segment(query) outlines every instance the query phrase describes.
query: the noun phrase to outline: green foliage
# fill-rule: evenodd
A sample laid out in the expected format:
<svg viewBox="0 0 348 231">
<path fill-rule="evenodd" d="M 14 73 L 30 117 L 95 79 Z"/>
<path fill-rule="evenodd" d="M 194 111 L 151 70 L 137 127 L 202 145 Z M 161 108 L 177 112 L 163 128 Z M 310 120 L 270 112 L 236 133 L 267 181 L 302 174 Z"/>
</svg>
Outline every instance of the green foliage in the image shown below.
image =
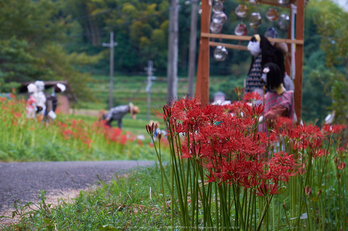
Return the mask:
<svg viewBox="0 0 348 231">
<path fill-rule="evenodd" d="M 146 121 L 124 121 L 125 130 L 115 129 L 111 130 L 105 129 L 102 124 L 98 124 L 95 117 L 76 117 L 59 114 L 57 119 L 52 124 L 46 124 L 39 120 L 26 118 L 25 105 L 23 101 L 7 100 L 0 98 L 0 107 L 2 108 L 0 130 L 0 161 L 57 161 L 112 160 L 129 160 L 146 159 L 150 160 L 155 158 L 153 149 L 146 144 L 151 143 L 149 139 L 143 141 L 137 141 L 132 133 L 137 134 L 146 134 L 145 129 Z"/>
<path fill-rule="evenodd" d="M 59 11 L 58 4 L 52 1 L 45 0 L 41 1 L 20 0 L 6 0 L 1 3 L 0 12 L 0 24 L 2 29 L 0 32 L 0 63 L 2 64 L 0 68 L 0 91 L 9 91 L 9 88 L 19 86 L 12 83 L 14 82 L 33 81 L 38 79 L 45 80 L 68 80 L 71 87 L 79 99 L 92 99 L 91 95 L 86 87 L 86 83 L 91 80 L 88 74 L 81 73 L 78 68 L 84 65 L 93 64 L 97 63 L 101 56 L 89 56 L 85 53 L 75 53 L 68 54 L 64 47 L 55 41 L 65 38 L 66 27 L 64 19 L 58 17 Z M 74 28 L 78 29 L 78 25 L 73 24 Z"/>
<path fill-rule="evenodd" d="M 347 101 L 348 96 L 346 91 L 348 84 L 348 40 L 346 39 L 348 36 L 348 26 L 346 22 L 348 17 L 348 13 L 332 2 L 327 0 L 316 0 L 311 5 L 316 13 L 315 22 L 317 26 L 318 32 L 321 37 L 320 47 L 324 54 L 321 59 L 325 58 L 325 67 L 320 67 L 314 72 L 320 80 L 325 83 L 326 92 L 332 99 L 331 109 L 336 111 L 337 116 L 336 121 L 340 123 L 347 123 L 348 102 Z"/>
<path fill-rule="evenodd" d="M 151 229 L 157 230 L 167 229 L 170 224 L 170 210 L 167 209 L 170 200 L 167 205 L 163 205 L 162 193 L 169 194 L 169 192 L 160 192 L 160 171 L 157 165 L 147 168 L 139 167 L 128 172 L 126 176 L 118 175 L 113 178 L 109 183 L 100 182 L 100 187 L 96 187 L 87 192 L 80 192 L 76 199 L 73 199 L 73 203 L 69 204 L 63 200 L 59 200 L 59 205 L 55 206 L 48 204 L 45 200 L 45 192 L 42 192 L 41 199 L 37 209 L 28 213 L 26 216 L 22 216 L 17 224 L 6 227 L 1 227 L 5 230 L 12 230 L 16 229 L 25 230 L 31 230 L 44 229 L 51 225 L 58 230 L 102 230 Z M 16 211 L 20 214 L 27 212 L 30 204 L 25 206 L 17 207 Z M 165 171 L 169 171 L 168 167 Z"/>
</svg>

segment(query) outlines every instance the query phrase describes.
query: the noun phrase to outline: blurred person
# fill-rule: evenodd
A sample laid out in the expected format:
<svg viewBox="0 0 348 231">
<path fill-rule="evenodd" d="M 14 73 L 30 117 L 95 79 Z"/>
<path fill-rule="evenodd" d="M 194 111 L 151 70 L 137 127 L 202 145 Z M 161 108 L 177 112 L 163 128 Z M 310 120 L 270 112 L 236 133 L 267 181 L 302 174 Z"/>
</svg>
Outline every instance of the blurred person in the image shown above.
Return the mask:
<svg viewBox="0 0 348 231">
<path fill-rule="evenodd" d="M 284 57 L 284 61 L 286 61 L 286 57 L 288 53 L 288 45 L 284 42 L 270 42 L 274 47 L 282 51 Z M 292 80 L 288 74 L 284 71 L 284 79 L 283 84 L 284 82 L 284 88 L 287 90 L 294 90 L 294 85 Z M 278 32 L 272 27 L 270 28 L 268 28 L 265 33 L 265 37 L 270 38 L 278 38 Z"/>
<path fill-rule="evenodd" d="M 284 79 L 284 88 L 289 91 L 290 90 L 294 91 L 294 85 L 293 81 L 289 75 L 285 72 Z M 278 42 L 277 44 L 276 42 L 274 46 L 282 51 L 284 56 L 284 60 L 286 60 L 286 57 L 288 53 L 288 47 L 286 43 L 284 42 Z"/>
<path fill-rule="evenodd" d="M 272 63 L 266 63 L 263 68 L 263 73 L 262 78 L 266 84 L 266 87 L 268 91 L 265 96 L 265 104 L 263 120 L 265 120 L 268 127 L 272 127 L 272 124 L 275 119 L 280 116 L 290 118 L 293 122 L 297 122 L 294 106 L 294 92 L 290 90 L 290 91 L 286 90 L 283 85 L 283 74 L 280 68 L 276 64 Z M 265 127 L 260 130 L 267 131 Z"/>
<path fill-rule="evenodd" d="M 268 37 L 262 36 L 264 35 L 254 34 L 250 40 L 247 47 L 249 51 L 252 56 L 252 61 L 248 72 L 248 76 L 245 87 L 245 92 L 254 92 L 256 88 L 258 91 L 262 91 L 265 84 L 261 78 L 262 74 L 262 67 L 267 63 L 271 62 L 276 63 L 283 72 L 285 72 L 284 63 L 284 58 L 281 50 L 273 46 L 267 38 Z"/>
<path fill-rule="evenodd" d="M 118 122 L 118 126 L 121 130 L 122 128 L 122 118 L 128 113 L 130 113 L 132 117 L 132 119 L 136 119 L 136 116 L 139 112 L 139 108 L 131 103 L 127 104 L 129 105 L 120 105 L 110 109 L 106 114 L 103 110 L 100 114 L 99 119 L 100 120 L 101 119 L 105 121 L 107 126 L 112 127 L 112 123 L 113 121 L 117 121 Z"/>
<path fill-rule="evenodd" d="M 35 118 L 35 115 L 37 110 L 36 101 L 34 97 L 34 95 L 37 91 L 37 88 L 35 84 L 32 83 L 27 86 L 29 97 L 26 103 L 27 118 Z"/>
<path fill-rule="evenodd" d="M 39 121 L 42 121 L 43 118 L 46 110 L 46 97 L 43 91 L 45 88 L 45 83 L 42 81 L 37 80 L 34 84 L 36 85 L 37 89 L 36 93 L 34 95 L 34 99 L 35 97 L 36 104 L 38 108 L 37 112 L 37 116 Z"/>
<path fill-rule="evenodd" d="M 60 93 L 65 91 L 66 90 L 66 86 L 64 84 L 58 83 L 53 87 L 51 95 L 49 95 L 46 99 L 46 110 L 44 114 L 44 122 L 46 122 L 48 123 L 53 121 L 56 117 L 55 111 L 56 111 L 58 104 L 58 100 L 56 96 L 57 93 Z"/>
</svg>

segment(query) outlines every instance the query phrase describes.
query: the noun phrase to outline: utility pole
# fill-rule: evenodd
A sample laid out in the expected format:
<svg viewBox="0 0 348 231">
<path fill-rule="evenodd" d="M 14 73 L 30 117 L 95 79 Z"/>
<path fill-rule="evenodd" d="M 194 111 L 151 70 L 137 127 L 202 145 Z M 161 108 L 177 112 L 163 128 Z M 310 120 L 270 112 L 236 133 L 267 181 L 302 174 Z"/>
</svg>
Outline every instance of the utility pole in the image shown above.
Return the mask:
<svg viewBox="0 0 348 231">
<path fill-rule="evenodd" d="M 197 32 L 197 22 L 198 4 L 198 0 L 191 0 L 191 21 L 190 36 L 189 55 L 189 59 L 188 80 L 188 96 L 193 98 L 194 94 L 194 80 L 195 72 L 196 52 L 196 44 L 197 38 L 196 40 Z"/>
<path fill-rule="evenodd" d="M 148 62 L 148 67 L 146 68 L 144 68 L 147 72 L 148 75 L 147 80 L 146 92 L 148 93 L 147 98 L 147 121 L 149 121 L 150 112 L 151 96 L 151 92 L 152 80 L 156 78 L 157 77 L 153 77 L 153 71 L 157 70 L 154 68 L 153 67 L 153 62 L 154 61 L 150 60 Z"/>
<path fill-rule="evenodd" d="M 167 90 L 167 101 L 168 105 L 170 103 L 177 98 L 177 84 L 178 80 L 177 75 L 177 71 L 178 49 L 178 10 L 179 12 L 178 0 L 171 0 L 170 14 L 169 21 L 169 30 L 168 53 L 167 76 L 168 81 Z"/>
<path fill-rule="evenodd" d="M 113 106 L 113 84 L 114 66 L 114 46 L 117 46 L 117 42 L 114 42 L 114 33 L 112 30 L 110 33 L 110 43 L 103 43 L 102 46 L 105 47 L 109 47 L 110 49 L 110 76 L 109 93 L 109 108 L 110 110 Z"/>
</svg>

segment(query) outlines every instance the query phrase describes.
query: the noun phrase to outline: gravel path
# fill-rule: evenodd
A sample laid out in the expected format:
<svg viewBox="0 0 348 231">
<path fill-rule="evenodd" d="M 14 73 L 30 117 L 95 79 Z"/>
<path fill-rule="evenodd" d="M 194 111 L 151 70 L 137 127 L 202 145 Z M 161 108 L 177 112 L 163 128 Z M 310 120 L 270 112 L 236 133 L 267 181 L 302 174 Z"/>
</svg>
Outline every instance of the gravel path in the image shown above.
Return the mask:
<svg viewBox="0 0 348 231">
<path fill-rule="evenodd" d="M 18 163 L 0 163 L 0 213 L 12 206 L 14 201 L 15 200 L 19 199 L 21 203 L 32 202 L 37 201 L 40 190 L 46 190 L 47 194 L 48 195 L 71 190 L 80 190 L 85 189 L 93 185 L 99 180 L 98 177 L 104 180 L 110 180 L 113 175 L 119 171 L 124 172 L 128 169 L 140 166 L 152 165 L 155 162 L 147 161 L 101 161 L 97 162 L 40 162 Z"/>
</svg>

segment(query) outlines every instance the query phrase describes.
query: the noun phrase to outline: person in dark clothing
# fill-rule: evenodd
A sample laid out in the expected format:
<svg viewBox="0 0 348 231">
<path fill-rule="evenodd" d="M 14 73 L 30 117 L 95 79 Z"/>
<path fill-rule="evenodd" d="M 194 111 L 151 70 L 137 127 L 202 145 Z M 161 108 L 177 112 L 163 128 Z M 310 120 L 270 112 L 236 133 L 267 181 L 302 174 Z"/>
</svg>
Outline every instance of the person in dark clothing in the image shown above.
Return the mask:
<svg viewBox="0 0 348 231">
<path fill-rule="evenodd" d="M 44 122 L 46 122 L 48 123 L 53 121 L 56 117 L 55 111 L 56 111 L 58 104 L 58 100 L 56 96 L 56 93 L 64 92 L 66 90 L 66 86 L 63 84 L 58 83 L 58 84 L 55 85 L 52 91 L 52 94 L 47 97 L 46 98 L 46 109 L 44 117 Z"/>
<path fill-rule="evenodd" d="M 265 84 L 261 78 L 262 72 L 262 68 L 265 64 L 270 62 L 274 63 L 278 65 L 282 73 L 285 73 L 284 60 L 283 54 L 281 50 L 273 46 L 265 36 L 261 35 L 255 34 L 251 39 L 248 44 L 248 49 L 252 56 L 252 60 L 248 74 L 245 90 L 247 92 L 253 92 L 258 89 L 263 89 L 264 84 Z M 284 77 L 284 74 L 281 76 Z"/>
</svg>

